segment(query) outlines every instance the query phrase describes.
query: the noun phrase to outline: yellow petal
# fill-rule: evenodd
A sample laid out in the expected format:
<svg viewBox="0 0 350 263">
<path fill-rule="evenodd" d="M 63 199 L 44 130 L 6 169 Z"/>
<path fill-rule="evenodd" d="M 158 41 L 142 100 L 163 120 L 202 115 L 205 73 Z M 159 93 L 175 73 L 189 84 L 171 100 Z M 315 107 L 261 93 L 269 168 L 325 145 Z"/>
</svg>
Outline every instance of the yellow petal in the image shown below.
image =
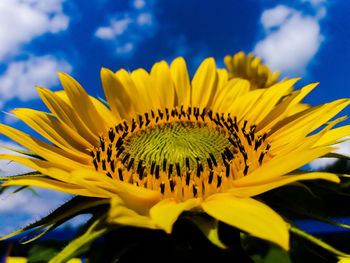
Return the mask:
<svg viewBox="0 0 350 263">
<path fill-rule="evenodd" d="M 90 158 L 86 153 L 86 148 L 78 143 L 81 141 L 76 141 L 67 134 L 63 128 L 61 123 L 55 119 L 43 112 L 29 109 L 16 109 L 12 111 L 16 116 L 18 118 L 23 121 L 29 126 L 50 141 L 54 144 L 68 152 L 73 155 L 75 160 L 86 164 L 90 162 Z"/>
<path fill-rule="evenodd" d="M 286 139 L 288 141 L 291 136 L 294 138 L 304 137 L 315 129 L 319 128 L 322 125 L 328 121 L 343 109 L 350 104 L 350 100 L 342 99 L 316 107 L 314 107 L 309 110 L 307 110 L 305 114 L 301 113 L 300 116 L 295 119 L 294 120 L 292 115 L 292 121 L 288 122 L 288 117 L 285 121 L 285 123 L 281 123 L 276 125 L 271 132 L 274 137 L 273 147 L 276 148 L 285 144 Z"/>
<path fill-rule="evenodd" d="M 172 80 L 169 66 L 168 65 L 165 61 L 161 61 L 161 62 L 156 63 L 152 68 L 150 73 L 152 86 L 154 89 L 154 94 L 155 98 L 158 94 L 160 103 L 162 109 L 167 108 L 173 108 L 175 103 L 175 92 L 173 80 Z"/>
<path fill-rule="evenodd" d="M 130 75 L 126 70 L 122 69 L 119 69 L 115 74 L 115 75 L 124 88 L 124 90 L 127 94 L 130 99 L 130 100 L 135 111 L 136 112 L 141 114 L 145 111 L 145 107 L 143 104 L 143 98 L 142 98 L 138 88 L 136 86 Z"/>
<path fill-rule="evenodd" d="M 310 108 L 311 106 L 311 105 L 304 103 L 301 103 L 297 104 L 288 111 L 288 115 L 286 116 L 291 116 L 298 113 L 306 110 Z"/>
<path fill-rule="evenodd" d="M 338 259 L 339 259 L 337 263 L 350 263 L 350 256 L 339 256 Z"/>
<path fill-rule="evenodd" d="M 174 200 L 169 198 L 170 199 L 165 199 L 161 201 L 154 206 L 150 210 L 150 216 L 156 225 L 167 233 L 170 234 L 172 230 L 173 225 L 182 212 L 190 210 L 200 205 L 200 199 L 196 198 L 189 199 L 183 202 L 178 202 Z"/>
<path fill-rule="evenodd" d="M 284 249 L 289 251 L 289 234 L 286 222 L 275 212 L 270 208 L 261 202 L 258 201 L 251 198 L 239 198 L 235 197 L 230 194 L 215 194 L 206 199 L 202 204 L 202 207 L 205 212 L 211 216 L 221 221 L 245 231 L 254 236 L 276 243 Z"/>
<path fill-rule="evenodd" d="M 159 100 L 155 100 L 153 95 L 152 92 L 152 86 L 149 74 L 143 69 L 140 68 L 132 72 L 130 76 L 132 80 L 135 84 L 135 86 L 138 91 L 139 96 L 137 101 L 135 102 L 143 104 L 143 106 L 145 110 L 145 112 L 149 112 L 152 110 L 159 109 L 160 105 Z"/>
<path fill-rule="evenodd" d="M 61 163 L 69 167 L 69 166 L 73 169 L 80 169 L 84 168 L 89 167 L 80 162 L 74 161 L 74 156 L 71 154 L 57 147 L 39 140 L 20 131 L 5 125 L 0 124 L 0 133 L 8 137 L 17 142 L 34 153 L 47 160 L 53 163 Z"/>
<path fill-rule="evenodd" d="M 95 144 L 98 138 L 96 134 L 93 134 L 76 114 L 76 113 L 71 107 L 71 106 L 64 101 L 59 94 L 59 92 L 53 92 L 47 89 L 43 88 L 37 87 L 38 92 L 41 98 L 46 105 L 50 110 L 58 119 L 63 125 L 63 127 L 68 133 L 72 134 L 77 141 L 80 139 L 80 143 L 86 145 L 86 148 L 91 148 L 91 145 Z"/>
<path fill-rule="evenodd" d="M 44 174 L 46 174 L 49 168 L 53 168 L 54 167 L 59 169 L 68 170 L 72 169 L 72 167 L 68 166 L 63 163 L 59 161 L 54 163 L 43 160 L 36 159 L 23 156 L 14 155 L 6 154 L 0 154 L 0 159 L 3 160 L 8 160 L 16 162 L 24 165 L 31 168 Z"/>
<path fill-rule="evenodd" d="M 222 90 L 227 84 L 229 80 L 228 77 L 228 73 L 226 69 L 217 69 L 217 87 L 216 94 L 220 93 Z"/>
<path fill-rule="evenodd" d="M 113 127 L 117 124 L 121 122 L 122 120 L 116 117 L 111 110 L 106 107 L 102 102 L 91 96 L 89 96 L 96 109 L 98 113 L 107 125 L 109 127 Z"/>
<path fill-rule="evenodd" d="M 60 80 L 65 91 L 74 109 L 89 129 L 95 134 L 99 134 L 108 128 L 101 117 L 98 113 L 95 107 L 90 98 L 86 92 L 81 86 L 78 82 L 68 75 L 64 73 L 58 73 Z"/>
<path fill-rule="evenodd" d="M 129 96 L 125 89 L 126 89 L 118 79 L 114 73 L 108 69 L 102 67 L 101 72 L 101 79 L 104 92 L 108 103 L 112 111 L 118 119 L 130 120 L 130 115 L 134 114 L 134 108 L 132 104 Z"/>
<path fill-rule="evenodd" d="M 255 185 L 260 184 L 265 181 L 271 180 L 280 176 L 290 173 L 290 172 L 299 168 L 315 159 L 320 157 L 334 150 L 334 148 L 328 147 L 319 147 L 317 148 L 297 150 L 281 156 L 280 157 L 276 157 L 265 163 L 263 165 L 256 169 L 246 176 L 236 180 L 234 185 L 240 186 Z"/>
<path fill-rule="evenodd" d="M 206 107 L 210 108 L 214 95 L 216 91 L 217 80 L 216 71 L 216 66 L 214 58 L 206 58 L 201 64 L 197 70 L 193 78 L 191 83 L 192 89 L 192 107 L 198 107 L 202 109 Z"/>
<path fill-rule="evenodd" d="M 305 172 L 307 173 L 302 173 L 294 175 L 288 175 L 279 177 L 272 180 L 255 185 L 249 186 L 244 187 L 240 186 L 235 187 L 235 184 L 233 183 L 234 187 L 228 191 L 238 197 L 251 197 L 268 191 L 277 188 L 297 181 L 304 180 L 312 180 L 321 179 L 331 181 L 337 183 L 341 182 L 337 175 L 331 173 L 317 172 Z"/>
<path fill-rule="evenodd" d="M 250 83 L 246 80 L 238 78 L 234 78 L 229 81 L 218 95 L 215 101 L 214 102 L 213 108 L 215 112 L 228 112 L 228 108 L 229 110 L 235 102 L 235 100 L 238 104 L 240 97 L 248 92 L 249 92 L 250 87 Z"/>
<path fill-rule="evenodd" d="M 98 191 L 97 187 L 93 188 L 93 191 L 84 184 L 80 182 L 78 183 L 72 178 L 71 174 L 65 171 L 72 169 L 71 165 L 68 167 L 60 163 L 53 163 L 46 161 L 14 155 L 1 154 L 0 159 L 4 159 L 14 161 L 27 166 L 35 170 L 40 172 L 45 175 L 52 178 L 33 177 L 32 179 L 30 176 L 24 178 L 8 180 L 4 185 L 16 185 L 33 186 L 47 188 L 68 193 L 79 195 L 108 198 L 110 197 L 110 193 L 106 194 L 106 193 L 102 191 Z"/>
<path fill-rule="evenodd" d="M 264 91 L 264 89 L 257 89 L 241 95 L 241 96 L 237 97 L 236 99 L 228 109 L 227 111 L 230 112 L 234 113 L 234 115 L 238 117 L 237 118 L 242 120 L 244 119 L 248 121 L 249 121 L 246 117 L 246 116 L 250 111 L 254 110 L 254 107 L 260 98 Z"/>
<path fill-rule="evenodd" d="M 224 62 L 227 68 L 230 75 L 228 76 L 232 77 L 231 74 L 232 71 L 233 73 L 233 56 L 229 55 L 226 55 L 224 58 Z M 242 53 L 244 52 L 239 52 Z M 238 52 L 237 54 L 239 54 Z"/>
<path fill-rule="evenodd" d="M 346 126 L 341 127 L 331 130 L 326 133 L 319 139 L 315 145 L 315 146 L 328 145 L 336 144 L 338 140 L 342 138 L 350 135 L 350 125 L 346 125 Z"/>
<path fill-rule="evenodd" d="M 108 215 L 108 222 L 116 224 L 126 225 L 131 226 L 154 229 L 158 228 L 156 226 L 148 216 L 138 214 L 137 212 L 132 209 L 128 208 L 127 206 L 121 198 L 117 196 L 115 196 L 115 197 L 111 199 L 111 206 Z"/>
<path fill-rule="evenodd" d="M 175 104 L 179 106 L 183 105 L 186 108 L 191 105 L 191 87 L 187 68 L 185 60 L 181 57 L 178 57 L 172 62 L 170 67 L 171 75 L 175 85 L 176 94 L 177 98 L 177 104 Z"/>
<path fill-rule="evenodd" d="M 127 206 L 141 213 L 143 213 L 158 202 L 159 202 L 161 198 L 161 194 L 159 192 L 137 186 L 123 181 L 115 180 L 110 178 L 104 174 L 95 171 L 89 170 L 77 170 L 72 172 L 72 180 L 77 182 L 77 184 L 84 183 L 92 191 L 97 188 L 101 188 L 101 189 L 109 192 L 110 193 L 104 192 L 111 197 L 112 197 L 116 194 L 123 199 Z M 62 171 L 56 171 L 57 169 L 51 171 L 51 173 L 62 173 Z"/>
<path fill-rule="evenodd" d="M 261 96 L 261 97 L 254 106 L 254 108 L 249 112 L 245 118 L 249 120 L 253 123 L 258 123 L 273 110 L 276 105 L 287 92 L 295 83 L 298 79 L 293 79 L 278 83 L 265 90 L 265 91 Z"/>
<path fill-rule="evenodd" d="M 291 115 L 291 112 L 296 110 L 294 108 L 299 106 L 296 105 L 300 105 L 301 101 L 305 98 L 305 96 L 311 92 L 319 83 L 313 83 L 306 86 L 301 89 L 300 90 L 298 94 L 295 98 L 289 105 L 287 110 L 287 115 Z"/>
<path fill-rule="evenodd" d="M 293 112 L 295 112 L 296 108 L 301 109 L 298 105 L 300 105 L 300 101 L 319 84 L 317 83 L 313 83 L 315 84 L 311 84 L 304 87 L 300 90 L 295 92 L 277 104 L 275 108 L 258 124 L 257 129 L 258 130 L 262 130 L 262 132 L 267 132 L 271 129 L 270 128 L 281 120 L 285 119 L 288 116 L 292 115 Z"/>
<path fill-rule="evenodd" d="M 348 118 L 345 116 L 338 118 L 330 122 L 329 123 L 326 127 L 319 132 L 310 136 L 306 137 L 304 140 L 304 142 L 298 145 L 298 148 L 307 148 L 314 147 L 319 144 L 317 142 L 329 132 L 333 127 Z M 342 135 L 341 133 L 337 135 L 339 136 L 336 140 L 343 138 L 345 136 L 340 136 Z M 319 145 L 322 146 L 328 146 L 328 144 L 326 145 Z"/>
<path fill-rule="evenodd" d="M 248 55 L 247 60 L 244 52 L 239 52 L 232 57 L 232 70 L 235 74 L 236 75 L 240 76 L 242 75 L 246 75 L 246 71 L 247 65 L 248 63 L 248 66 L 253 58 L 253 55 L 251 54 Z"/>
<path fill-rule="evenodd" d="M 42 178 L 34 177 L 36 178 L 27 178 L 23 179 L 9 180 L 2 184 L 0 185 L 3 186 L 30 186 L 50 189 L 67 193 L 77 195 L 95 197 L 99 197 L 103 198 L 106 196 L 98 195 L 95 193 L 89 191 L 79 186 L 50 179 Z"/>
</svg>

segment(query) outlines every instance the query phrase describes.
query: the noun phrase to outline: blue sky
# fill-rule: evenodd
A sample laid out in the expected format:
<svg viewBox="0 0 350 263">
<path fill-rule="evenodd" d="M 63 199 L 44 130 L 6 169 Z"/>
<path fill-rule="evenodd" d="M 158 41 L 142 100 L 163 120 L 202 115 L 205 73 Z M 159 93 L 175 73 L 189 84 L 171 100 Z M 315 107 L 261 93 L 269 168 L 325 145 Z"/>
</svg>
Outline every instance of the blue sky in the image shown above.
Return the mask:
<svg viewBox="0 0 350 263">
<path fill-rule="evenodd" d="M 100 67 L 106 67 L 115 71 L 121 68 L 131 70 L 141 67 L 149 70 L 154 63 L 161 60 L 171 61 L 178 56 L 183 56 L 187 62 L 191 76 L 203 59 L 211 56 L 215 58 L 218 66 L 224 67 L 223 56 L 241 51 L 252 52 L 261 57 L 270 68 L 281 71 L 281 77 L 303 77 L 296 85 L 297 89 L 311 82 L 320 82 L 319 86 L 307 97 L 306 102 L 314 105 L 350 96 L 350 68 L 347 63 L 350 59 L 350 21 L 348 17 L 349 1 L 306 0 L 286 1 L 260 0 L 234 1 L 230 0 L 219 1 L 199 0 L 190 1 L 182 0 L 135 0 L 131 1 L 93 0 L 89 1 L 47 0 L 0 0 L 0 108 L 4 113 L 19 107 L 26 107 L 44 110 L 44 104 L 39 100 L 34 86 L 41 86 L 55 90 L 61 89 L 56 72 L 61 71 L 69 73 L 80 82 L 90 95 L 103 97 L 100 79 Z M 7 232 L 47 213 L 69 197 L 60 193 L 46 191 L 41 191 L 42 196 L 49 197 L 44 200 L 25 192 L 6 198 L 0 199 L 0 222 L 5 222 L 6 227 L 0 230 L 0 234 Z M 30 129 L 7 114 L 3 113 L 0 117 L 0 122 L 13 126 L 34 135 Z M 11 174 L 22 172 L 24 168 L 1 160 L 0 169 Z M 0 144 L 17 147 L 4 137 L 0 137 Z M 341 152 L 350 152 L 350 145 L 346 144 L 342 147 Z M 325 163 L 319 162 L 315 167 L 321 166 Z M 350 110 L 343 111 L 349 115 Z"/>
</svg>

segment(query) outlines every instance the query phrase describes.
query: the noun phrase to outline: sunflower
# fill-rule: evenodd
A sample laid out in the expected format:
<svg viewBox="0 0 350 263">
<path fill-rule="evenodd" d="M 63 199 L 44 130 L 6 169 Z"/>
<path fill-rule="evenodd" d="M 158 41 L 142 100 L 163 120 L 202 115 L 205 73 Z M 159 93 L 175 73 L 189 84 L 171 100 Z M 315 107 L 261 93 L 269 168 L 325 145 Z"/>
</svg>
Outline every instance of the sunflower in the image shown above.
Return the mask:
<svg viewBox="0 0 350 263">
<path fill-rule="evenodd" d="M 232 56 L 228 54 L 224 60 L 227 70 L 225 69 L 218 70 L 218 74 L 227 74 L 229 79 L 235 79 L 246 80 L 249 85 L 250 90 L 261 89 L 270 87 L 278 82 L 279 74 L 277 71 L 272 73 L 268 66 L 261 63 L 261 59 L 259 57 L 255 57 L 251 52 L 247 55 L 243 52 L 239 52 Z M 289 115 L 292 115 L 298 112 L 300 112 L 309 108 L 309 105 L 304 103 L 299 103 L 294 106 L 293 110 L 289 112 Z M 294 92 L 292 87 L 288 90 L 287 90 L 285 95 L 287 96 Z M 282 82 L 286 79 L 284 79 L 280 82 Z"/>
<path fill-rule="evenodd" d="M 239 78 L 248 80 L 250 82 L 250 86 L 251 90 L 263 88 L 267 88 L 277 83 L 279 75 L 277 71 L 273 73 L 270 70 L 267 65 L 262 65 L 260 57 L 255 57 L 251 52 L 246 56 L 244 52 L 239 52 L 233 56 L 227 55 L 224 60 L 226 66 L 228 70 L 228 78 Z"/>
<path fill-rule="evenodd" d="M 324 156 L 336 149 L 330 146 L 350 133 L 350 126 L 334 128 L 344 117 L 329 121 L 350 103 L 348 98 L 300 110 L 301 101 L 318 84 L 311 84 L 293 92 L 293 86 L 298 79 L 293 79 L 277 82 L 277 77 L 250 55 L 246 59 L 242 52 L 235 56 L 224 58 L 229 70 L 217 69 L 214 58 L 207 58 L 202 62 L 191 81 L 183 57 L 176 58 L 169 67 L 165 61 L 157 62 L 149 73 L 140 68 L 130 73 L 122 69 L 115 73 L 105 68 L 101 69 L 101 77 L 106 103 L 89 96 L 79 83 L 67 74 L 58 73 L 64 90 L 55 92 L 38 86 L 37 91 L 51 113 L 27 109 L 14 109 L 13 114 L 52 143 L 47 143 L 6 125 L 0 125 L 0 132 L 28 149 L 27 156 L 3 154 L 0 158 L 23 164 L 38 172 L 4 178 L 2 186 L 31 186 L 48 188 L 73 194 L 77 196 L 66 210 L 55 211 L 49 220 L 42 220 L 24 229 L 39 227 L 52 229 L 64 220 L 82 211 L 103 205 L 109 207 L 100 219 L 109 227 L 124 225 L 163 230 L 170 234 L 174 224 L 183 212 L 210 215 L 212 229 L 216 228 L 216 220 L 226 223 L 254 236 L 277 244 L 285 250 L 289 250 L 289 225 L 284 218 L 258 199 L 258 195 L 276 188 L 301 180 L 322 179 L 339 183 L 339 178 L 333 173 L 303 171 L 299 169 L 314 159 Z M 223 246 L 213 231 L 205 231 L 205 222 L 195 219 L 198 225 L 213 243 Z"/>
</svg>

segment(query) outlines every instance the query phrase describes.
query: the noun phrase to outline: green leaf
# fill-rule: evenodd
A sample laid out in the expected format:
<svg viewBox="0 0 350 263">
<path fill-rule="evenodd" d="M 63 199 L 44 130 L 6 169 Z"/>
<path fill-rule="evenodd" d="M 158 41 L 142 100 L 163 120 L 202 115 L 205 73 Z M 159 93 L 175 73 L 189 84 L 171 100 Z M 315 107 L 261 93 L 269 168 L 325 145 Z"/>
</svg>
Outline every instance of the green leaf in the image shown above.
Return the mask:
<svg viewBox="0 0 350 263">
<path fill-rule="evenodd" d="M 58 263 L 65 262 L 76 255 L 77 251 L 83 247 L 90 244 L 96 239 L 111 230 L 111 226 L 106 225 L 105 223 L 105 219 L 106 215 L 103 215 L 103 216 L 95 220 L 93 224 L 88 228 L 86 232 L 76 238 L 72 241 L 60 252 L 53 258 L 48 262 L 51 263 Z"/>
<path fill-rule="evenodd" d="M 348 178 L 341 177 L 341 184 L 335 184 L 320 180 L 314 181 L 302 182 L 308 187 L 306 188 L 297 187 L 290 185 L 269 191 L 259 196 L 264 202 L 277 211 L 283 216 L 290 219 L 311 218 L 330 218 L 350 216 L 350 211 L 345 204 L 349 203 L 350 203 L 350 194 L 349 189 L 350 183 L 350 179 Z M 343 204 L 345 205 L 337 205 L 339 204 Z"/>
<path fill-rule="evenodd" d="M 292 262 L 288 254 L 288 253 L 276 246 L 271 246 L 271 247 L 265 255 L 256 254 L 256 255 L 251 256 L 252 260 L 256 263 L 292 263 Z"/>
<path fill-rule="evenodd" d="M 57 240 L 44 240 L 46 241 L 36 243 L 36 244 L 32 246 L 30 250 L 28 252 L 28 258 L 27 256 L 28 263 L 42 263 L 47 262 L 59 252 L 65 244 L 66 243 L 65 241 Z"/>
</svg>

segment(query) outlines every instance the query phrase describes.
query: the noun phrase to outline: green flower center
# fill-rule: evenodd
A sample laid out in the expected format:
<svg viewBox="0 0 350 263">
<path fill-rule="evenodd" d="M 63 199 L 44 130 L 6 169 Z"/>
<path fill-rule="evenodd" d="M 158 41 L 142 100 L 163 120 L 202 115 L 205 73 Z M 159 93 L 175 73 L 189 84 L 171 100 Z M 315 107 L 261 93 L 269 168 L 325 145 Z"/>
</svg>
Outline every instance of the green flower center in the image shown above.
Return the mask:
<svg viewBox="0 0 350 263">
<path fill-rule="evenodd" d="M 174 122 L 161 124 L 138 132 L 129 137 L 124 144 L 126 152 L 129 152 L 136 160 L 143 160 L 146 166 L 151 167 L 152 163 L 161 164 L 165 161 L 170 164 L 178 164 L 182 168 L 186 168 L 186 158 L 189 162 L 190 169 L 195 169 L 199 160 L 203 163 L 205 163 L 211 152 L 218 161 L 221 157 L 221 153 L 227 148 L 233 146 L 228 142 L 229 134 L 221 129 L 201 123 L 187 122 Z"/>
</svg>

